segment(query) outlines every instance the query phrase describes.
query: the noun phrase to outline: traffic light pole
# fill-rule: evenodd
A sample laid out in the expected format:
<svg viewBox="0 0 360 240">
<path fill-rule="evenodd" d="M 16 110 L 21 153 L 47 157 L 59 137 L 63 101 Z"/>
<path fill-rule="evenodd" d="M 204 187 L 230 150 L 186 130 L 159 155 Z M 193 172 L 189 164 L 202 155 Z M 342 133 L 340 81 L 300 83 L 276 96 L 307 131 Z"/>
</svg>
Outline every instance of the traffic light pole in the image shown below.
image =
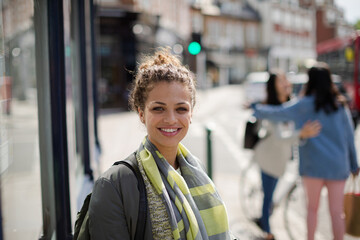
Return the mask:
<svg viewBox="0 0 360 240">
<path fill-rule="evenodd" d="M 206 74 L 206 56 L 204 52 L 203 51 L 196 55 L 196 73 L 197 77 L 198 87 L 202 89 L 208 88 L 209 84 L 207 83 Z"/>
</svg>

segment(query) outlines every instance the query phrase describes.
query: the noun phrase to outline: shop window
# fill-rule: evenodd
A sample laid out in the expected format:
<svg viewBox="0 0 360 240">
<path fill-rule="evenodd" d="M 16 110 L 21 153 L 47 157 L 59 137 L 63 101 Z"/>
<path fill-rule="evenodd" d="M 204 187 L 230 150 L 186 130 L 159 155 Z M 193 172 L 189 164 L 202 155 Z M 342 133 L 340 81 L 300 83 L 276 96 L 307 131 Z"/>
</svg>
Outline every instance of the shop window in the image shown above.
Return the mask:
<svg viewBox="0 0 360 240">
<path fill-rule="evenodd" d="M 37 90 L 35 62 L 35 36 L 33 20 L 34 8 L 32 0 L 23 0 L 20 5 L 18 1 L 4 1 L 0 6 L 0 100 L 0 168 L 2 223 L 4 239 L 38 239 L 42 229 L 42 218 L 39 147 L 38 124 Z"/>
</svg>

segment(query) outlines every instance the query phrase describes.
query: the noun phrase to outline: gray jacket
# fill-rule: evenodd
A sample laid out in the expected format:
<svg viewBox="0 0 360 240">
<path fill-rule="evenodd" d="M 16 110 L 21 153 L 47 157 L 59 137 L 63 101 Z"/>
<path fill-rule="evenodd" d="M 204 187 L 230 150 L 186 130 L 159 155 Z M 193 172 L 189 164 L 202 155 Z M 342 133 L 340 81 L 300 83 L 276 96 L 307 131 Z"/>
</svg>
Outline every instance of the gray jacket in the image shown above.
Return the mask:
<svg viewBox="0 0 360 240">
<path fill-rule="evenodd" d="M 139 201 L 140 195 L 137 186 L 137 179 L 133 172 L 127 167 L 123 165 L 116 165 L 111 167 L 95 182 L 89 208 L 89 224 L 91 239 L 96 240 L 132 240 L 135 236 L 139 205 Z M 144 240 L 148 240 L 152 239 L 152 230 L 149 212 L 146 221 Z"/>
</svg>

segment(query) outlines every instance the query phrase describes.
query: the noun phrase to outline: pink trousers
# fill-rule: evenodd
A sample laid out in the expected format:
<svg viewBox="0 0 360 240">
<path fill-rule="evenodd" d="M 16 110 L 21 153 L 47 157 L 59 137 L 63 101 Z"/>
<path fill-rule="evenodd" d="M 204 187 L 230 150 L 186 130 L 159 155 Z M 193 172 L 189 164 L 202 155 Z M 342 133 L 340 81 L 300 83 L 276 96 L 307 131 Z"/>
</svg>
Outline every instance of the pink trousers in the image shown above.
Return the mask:
<svg viewBox="0 0 360 240">
<path fill-rule="evenodd" d="M 334 234 L 334 240 L 343 240 L 344 235 L 345 231 L 345 227 L 343 209 L 343 198 L 344 192 L 345 180 L 328 180 L 319 178 L 303 177 L 303 182 L 307 198 L 307 240 L 314 240 L 315 233 L 317 225 L 317 213 L 320 199 L 321 189 L 325 186 L 327 187 L 328 193 L 329 209 L 331 217 L 333 236 Z"/>
</svg>

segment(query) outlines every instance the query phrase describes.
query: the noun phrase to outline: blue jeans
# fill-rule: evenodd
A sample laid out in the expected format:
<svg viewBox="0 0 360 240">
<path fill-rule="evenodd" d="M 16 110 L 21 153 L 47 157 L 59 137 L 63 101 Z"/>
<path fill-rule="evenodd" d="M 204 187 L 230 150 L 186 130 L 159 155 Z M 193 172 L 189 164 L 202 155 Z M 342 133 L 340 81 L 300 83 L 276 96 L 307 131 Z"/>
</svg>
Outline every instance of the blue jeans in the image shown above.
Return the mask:
<svg viewBox="0 0 360 240">
<path fill-rule="evenodd" d="M 270 229 L 269 218 L 271 214 L 272 203 L 272 199 L 275 188 L 278 181 L 278 178 L 273 177 L 261 171 L 262 182 L 262 186 L 264 195 L 263 201 L 262 216 L 260 219 L 261 228 L 267 233 L 271 233 Z"/>
</svg>

